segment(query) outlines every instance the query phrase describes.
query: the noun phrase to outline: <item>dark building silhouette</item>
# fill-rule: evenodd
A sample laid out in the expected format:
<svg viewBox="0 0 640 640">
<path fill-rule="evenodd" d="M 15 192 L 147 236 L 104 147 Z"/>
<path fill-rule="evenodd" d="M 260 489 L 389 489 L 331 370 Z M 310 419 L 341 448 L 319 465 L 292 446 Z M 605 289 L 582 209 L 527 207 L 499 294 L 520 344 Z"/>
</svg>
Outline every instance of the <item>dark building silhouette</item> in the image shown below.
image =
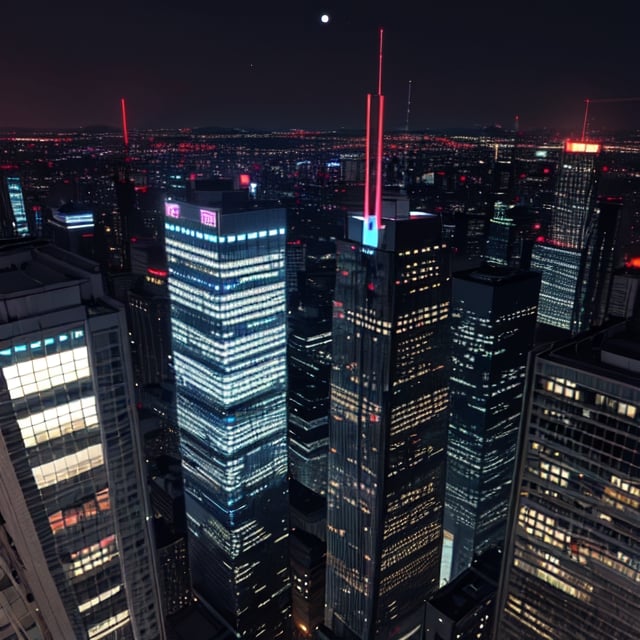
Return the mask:
<svg viewBox="0 0 640 640">
<path fill-rule="evenodd" d="M 326 553 L 326 543 L 315 536 L 300 529 L 294 529 L 289 536 L 292 589 L 292 607 L 294 628 L 301 637 L 311 637 L 315 629 L 323 623 L 324 609 L 325 575 L 326 567 L 325 559 Z"/>
<path fill-rule="evenodd" d="M 56 246 L 80 256 L 91 259 L 95 258 L 94 212 L 91 208 L 77 203 L 69 202 L 52 211 L 50 218 L 46 221 L 45 232 Z"/>
<path fill-rule="evenodd" d="M 386 219 L 373 237 L 366 218 L 351 217 L 348 240 L 338 242 L 336 287 L 334 307 L 328 474 L 326 624 L 336 637 L 365 639 L 421 636 L 425 597 L 437 589 L 442 535 L 446 436 L 448 420 L 448 363 L 450 296 L 450 251 L 443 241 L 440 216 L 432 214 L 409 214 L 395 219 Z"/>
<path fill-rule="evenodd" d="M 530 269 L 531 255 L 535 240 L 545 236 L 546 226 L 543 220 L 531 206 L 508 206 L 503 202 L 496 202 L 494 206 L 494 214 L 489 222 L 484 256 L 487 263 L 502 266 L 508 266 L 523 269 Z"/>
<path fill-rule="evenodd" d="M 501 551 L 495 547 L 486 550 L 474 559 L 471 565 L 451 582 L 442 588 L 427 602 L 426 611 L 424 640 L 490 640 L 494 618 L 496 597 L 502 557 Z"/>
<path fill-rule="evenodd" d="M 501 267 L 484 267 L 455 273 L 452 280 L 451 409 L 447 451 L 447 480 L 444 524 L 447 550 L 443 555 L 443 571 L 440 579 L 452 579 L 470 566 L 474 556 L 489 547 L 503 544 L 514 466 L 517 436 L 528 353 L 534 341 L 540 274 Z"/>
</svg>

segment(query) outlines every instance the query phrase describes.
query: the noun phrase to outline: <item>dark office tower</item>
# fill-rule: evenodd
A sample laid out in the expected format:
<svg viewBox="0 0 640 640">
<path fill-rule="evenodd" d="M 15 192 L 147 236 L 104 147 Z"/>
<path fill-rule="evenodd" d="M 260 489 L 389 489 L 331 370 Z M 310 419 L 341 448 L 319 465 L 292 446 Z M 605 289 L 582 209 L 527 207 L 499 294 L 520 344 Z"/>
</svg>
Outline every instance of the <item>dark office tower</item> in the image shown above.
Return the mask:
<svg viewBox="0 0 640 640">
<path fill-rule="evenodd" d="M 444 525 L 447 540 L 452 543 L 451 572 L 447 571 L 450 559 L 443 555 L 443 579 L 453 579 L 471 565 L 474 556 L 490 546 L 501 545 L 504 539 L 509 499 L 511 488 L 527 358 L 534 339 L 540 274 L 499 267 L 486 266 L 454 274 L 452 287 L 451 408 L 447 450 L 447 478 Z"/>
<path fill-rule="evenodd" d="M 26 211 L 24 202 L 20 177 L 13 175 L 4 174 L 0 172 L 0 238 L 5 238 L 24 237 L 29 235 L 29 229 Z"/>
<path fill-rule="evenodd" d="M 331 323 L 336 272 L 335 267 L 335 241 L 321 241 L 305 238 L 307 258 L 304 271 L 300 275 L 299 293 L 296 307 L 290 309 L 288 349 L 289 397 L 289 468 L 292 478 L 319 495 L 326 495 L 326 463 L 328 436 L 329 389 L 331 351 Z"/>
<path fill-rule="evenodd" d="M 615 271 L 612 278 L 612 282 L 607 311 L 609 317 L 624 319 L 628 319 L 635 313 L 640 315 L 640 256 L 627 261 L 625 267 Z"/>
<path fill-rule="evenodd" d="M 74 254 L 90 259 L 94 259 L 94 213 L 89 207 L 85 207 L 72 203 L 67 203 L 55 211 L 47 222 L 46 229 L 47 236 L 51 238 L 55 245 Z"/>
<path fill-rule="evenodd" d="M 490 640 L 494 618 L 496 597 L 502 554 L 498 548 L 492 548 L 485 551 L 473 561 L 472 565 L 451 582 L 440 589 L 427 603 L 425 621 L 425 640 Z"/>
<path fill-rule="evenodd" d="M 534 242 L 544 234 L 545 225 L 540 215 L 534 208 L 526 206 L 508 206 L 502 202 L 496 202 L 494 206 L 494 214 L 489 223 L 485 252 L 485 261 L 490 264 L 508 266 L 523 269 L 529 269 L 531 262 L 531 255 Z"/>
<path fill-rule="evenodd" d="M 622 197 L 607 196 L 599 198 L 596 210 L 597 220 L 585 251 L 584 270 L 584 281 L 579 289 L 581 304 L 578 319 L 580 325 L 585 327 L 601 325 L 607 317 L 607 307 L 613 279 L 614 270 L 622 264 L 620 252 L 621 236 L 621 223 L 623 208 Z"/>
<path fill-rule="evenodd" d="M 1 590 L 11 581 L 14 592 L 24 594 L 24 606 L 41 632 L 30 631 L 27 637 L 99 639 L 104 638 L 164 638 L 145 495 L 138 432 L 133 406 L 133 390 L 123 308 L 103 295 L 101 276 L 97 265 L 46 244 L 21 243 L 4 247 L 0 255 L 1 290 L 0 303 L 0 381 L 2 400 L 0 407 L 0 521 L 2 525 L 0 552 L 4 574 Z M 16 617 L 8 617 L 18 637 L 26 637 Z"/>
<path fill-rule="evenodd" d="M 423 602 L 438 585 L 442 529 L 446 438 L 448 420 L 450 269 L 449 249 L 443 242 L 440 216 L 412 213 L 404 219 L 384 220 L 375 246 L 361 243 L 363 218 L 350 219 L 349 240 L 339 242 L 334 314 L 328 476 L 326 623 L 339 638 L 420 638 Z"/>
<path fill-rule="evenodd" d="M 238 637 L 272 639 L 284 637 L 290 610 L 287 508 L 286 306 L 285 297 L 285 211 L 279 208 L 229 213 L 220 206 L 206 206 L 200 193 L 201 204 L 167 202 L 165 224 L 171 306 L 173 347 L 191 568 L 194 591 L 225 618 Z"/>
<path fill-rule="evenodd" d="M 331 348 L 331 320 L 318 319 L 314 320 L 299 315 L 289 337 L 289 412 L 290 454 L 289 466 L 291 477 L 319 495 L 326 494 L 327 474 L 327 463 L 329 384 Z"/>
<path fill-rule="evenodd" d="M 158 558 L 158 570 L 165 615 L 170 616 L 175 614 L 189 606 L 193 602 L 192 597 L 189 578 L 187 546 L 185 536 L 172 530 L 160 518 L 153 521 L 155 525 L 156 551 Z"/>
<path fill-rule="evenodd" d="M 310 638 L 318 626 L 323 622 L 326 557 L 326 544 L 317 537 L 302 530 L 293 530 L 290 536 L 290 546 L 292 585 L 292 609 L 294 626 L 296 637 Z"/>
<path fill-rule="evenodd" d="M 114 173 L 114 186 L 117 206 L 112 215 L 112 220 L 116 254 L 112 261 L 114 270 L 126 272 L 130 271 L 130 253 L 131 227 L 137 214 L 135 186 L 134 182 L 131 178 L 129 166 L 125 166 Z"/>
<path fill-rule="evenodd" d="M 331 324 L 333 289 L 335 284 L 335 243 L 327 259 L 307 260 L 308 270 L 302 280 L 298 306 L 290 312 L 288 345 L 289 421 L 290 526 L 292 531 L 290 539 L 290 554 L 292 587 L 292 616 L 296 637 L 311 637 L 314 630 L 323 620 L 326 546 L 326 510 L 329 386 L 331 351 Z M 318 268 L 319 263 L 326 263 L 326 270 Z"/>
<path fill-rule="evenodd" d="M 515 233 L 515 222 L 508 214 L 509 206 L 502 202 L 497 201 L 494 206 L 494 214 L 490 220 L 485 251 L 485 261 L 490 264 L 506 266 L 510 264 L 511 250 Z"/>
<path fill-rule="evenodd" d="M 127 292 L 128 310 L 132 352 L 136 382 L 141 387 L 148 385 L 158 385 L 173 380 L 170 326 L 170 305 L 167 284 L 168 270 L 148 266 L 147 273 Z"/>
<path fill-rule="evenodd" d="M 539 305 L 539 322 L 570 331 L 572 335 L 585 330 L 591 325 L 590 293 L 586 284 L 592 277 L 589 261 L 594 252 L 600 253 L 600 248 L 596 246 L 599 209 L 596 207 L 597 163 L 601 148 L 600 144 L 566 141 L 559 169 L 548 238 L 533 247 L 531 268 L 542 272 L 542 280 Z"/>
<path fill-rule="evenodd" d="M 635 330 L 632 322 L 611 325 L 556 345 L 543 347 L 531 356 L 526 382 L 524 413 L 518 449 L 519 460 L 512 501 L 498 607 L 497 637 L 501 640 L 634 640 L 638 638 L 640 561 L 640 359 L 637 319 Z"/>
</svg>

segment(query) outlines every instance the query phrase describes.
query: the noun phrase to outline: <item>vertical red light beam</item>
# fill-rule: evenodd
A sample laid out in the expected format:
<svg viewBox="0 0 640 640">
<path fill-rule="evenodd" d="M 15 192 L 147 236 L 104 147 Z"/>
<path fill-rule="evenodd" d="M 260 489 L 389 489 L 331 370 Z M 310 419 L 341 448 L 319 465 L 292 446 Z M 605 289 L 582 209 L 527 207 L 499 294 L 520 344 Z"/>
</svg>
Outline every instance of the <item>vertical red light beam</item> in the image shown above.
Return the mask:
<svg viewBox="0 0 640 640">
<path fill-rule="evenodd" d="M 128 149 L 129 145 L 128 129 L 127 126 L 126 111 L 125 98 L 121 98 L 121 104 L 122 122 L 124 142 L 125 147 Z"/>
<path fill-rule="evenodd" d="M 382 95 L 382 74 L 383 52 L 383 30 L 384 29 L 380 28 L 379 35 L 380 38 L 379 43 L 379 63 L 378 84 L 378 95 Z"/>
<path fill-rule="evenodd" d="M 380 27 L 379 58 L 378 89 L 378 131 L 376 159 L 376 179 L 375 202 L 375 209 L 376 225 L 379 230 L 382 226 L 382 174 L 383 132 L 384 98 L 382 91 L 383 46 L 383 29 Z"/>
<path fill-rule="evenodd" d="M 581 141 L 584 142 L 586 134 L 588 118 L 588 113 L 589 109 L 590 99 L 586 98 L 588 99 L 585 99 L 585 110 L 582 130 L 582 134 Z"/>
<path fill-rule="evenodd" d="M 365 182 L 364 205 L 364 217 L 366 222 L 368 220 L 370 213 L 370 191 L 371 187 L 370 174 L 371 169 L 370 164 L 370 146 L 371 142 L 370 138 L 371 130 L 371 94 L 367 94 L 366 107 L 366 135 L 365 142 L 366 146 L 365 151 Z"/>
<path fill-rule="evenodd" d="M 378 229 L 382 229 L 382 165 L 383 143 L 383 125 L 384 103 L 384 96 L 380 95 L 379 96 L 378 138 L 377 142 L 376 173 L 375 210 L 376 224 Z"/>
</svg>

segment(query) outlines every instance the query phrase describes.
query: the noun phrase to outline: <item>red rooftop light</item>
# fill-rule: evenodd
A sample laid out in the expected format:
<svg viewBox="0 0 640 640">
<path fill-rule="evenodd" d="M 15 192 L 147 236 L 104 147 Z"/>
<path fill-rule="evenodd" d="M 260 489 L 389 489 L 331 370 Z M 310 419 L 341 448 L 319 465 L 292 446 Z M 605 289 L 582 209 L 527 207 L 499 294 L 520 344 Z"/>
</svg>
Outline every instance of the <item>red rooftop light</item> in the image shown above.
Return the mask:
<svg viewBox="0 0 640 640">
<path fill-rule="evenodd" d="M 147 270 L 147 274 L 154 276 L 164 278 L 168 276 L 168 271 L 166 270 L 150 268 L 150 266 Z"/>
</svg>

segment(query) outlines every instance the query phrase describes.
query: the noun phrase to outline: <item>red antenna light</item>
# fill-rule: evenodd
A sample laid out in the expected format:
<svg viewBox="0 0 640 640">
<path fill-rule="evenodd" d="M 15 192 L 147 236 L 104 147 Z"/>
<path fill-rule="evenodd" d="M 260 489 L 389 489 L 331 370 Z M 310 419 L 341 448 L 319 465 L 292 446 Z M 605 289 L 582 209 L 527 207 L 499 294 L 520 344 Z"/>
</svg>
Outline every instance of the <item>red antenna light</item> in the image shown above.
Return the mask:
<svg viewBox="0 0 640 640">
<path fill-rule="evenodd" d="M 384 29 L 380 28 L 379 37 L 380 35 L 379 48 L 379 63 L 378 84 L 378 95 L 382 95 L 382 74 L 383 52 L 383 30 Z"/>
<path fill-rule="evenodd" d="M 367 94 L 366 109 L 366 127 L 365 150 L 365 183 L 364 206 L 364 213 L 365 221 L 367 221 L 370 214 L 370 192 L 371 188 L 370 181 L 370 167 L 371 123 L 371 94 Z"/>
<path fill-rule="evenodd" d="M 126 111 L 125 98 L 121 98 L 121 103 L 122 123 L 123 131 L 124 145 L 128 150 L 129 144 L 128 130 L 127 126 Z"/>
</svg>

